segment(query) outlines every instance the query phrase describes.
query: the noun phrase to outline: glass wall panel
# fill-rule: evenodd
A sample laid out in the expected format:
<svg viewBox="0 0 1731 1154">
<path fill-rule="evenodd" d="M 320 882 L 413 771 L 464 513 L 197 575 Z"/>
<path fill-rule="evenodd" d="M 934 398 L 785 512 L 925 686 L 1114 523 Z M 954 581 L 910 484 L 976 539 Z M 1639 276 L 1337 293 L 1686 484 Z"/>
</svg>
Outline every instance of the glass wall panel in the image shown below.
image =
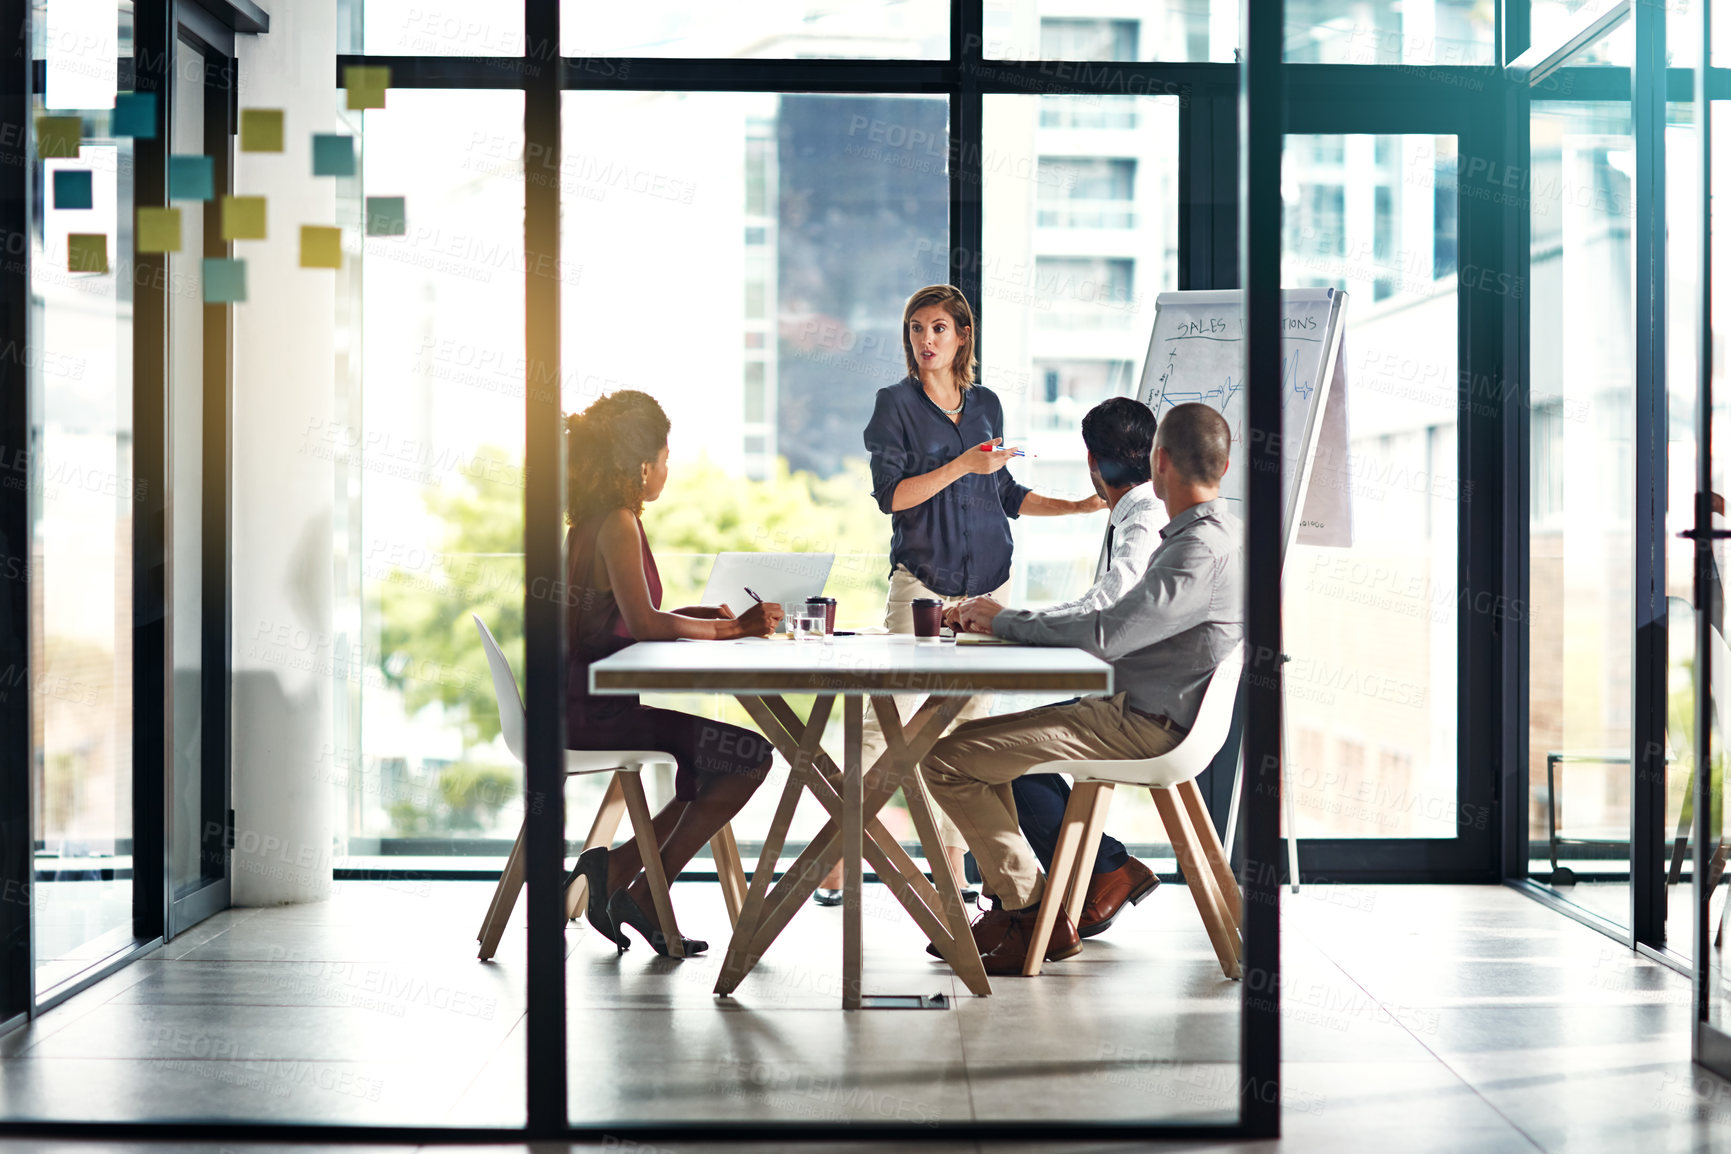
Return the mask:
<svg viewBox="0 0 1731 1154">
<path fill-rule="evenodd" d="M 522 3 L 501 3 L 491 0 L 338 0 L 339 22 L 339 52 L 413 56 L 521 56 L 524 51 L 524 8 Z"/>
<path fill-rule="evenodd" d="M 1176 96 L 989 95 L 984 98 L 984 260 L 981 264 L 981 378 L 1003 400 L 1009 442 L 1025 446 L 1034 456 L 1013 466 L 1018 481 L 1059 497 L 1085 496 L 1091 484 L 1079 427 L 1090 408 L 1111 397 L 1137 394 L 1159 293 L 1177 289 L 1179 106 Z M 1013 605 L 1035 607 L 1073 600 L 1092 586 L 1104 526 L 1100 517 L 1020 518 L 1014 522 Z M 1170 858 L 1164 828 L 1149 796 L 1126 789 L 1113 802 L 1114 835 L 1156 857 Z M 1047 699 L 1002 694 L 997 711 L 1047 704 Z"/>
<path fill-rule="evenodd" d="M 577 57 L 637 56 L 641 57 L 946 59 L 949 55 L 949 0 L 802 0 L 792 3 L 763 4 L 752 0 L 653 0 L 625 5 L 597 4 L 582 0 L 562 0 L 562 54 Z M 608 67 L 600 62 L 578 61 L 578 69 Z"/>
<path fill-rule="evenodd" d="M 32 711 L 36 880 L 33 892 L 37 994 L 132 942 L 132 649 L 132 545 L 135 503 L 132 462 L 132 370 L 133 142 L 110 133 L 111 106 L 50 108 L 39 93 L 33 108 L 37 126 L 31 174 L 36 211 L 31 236 L 31 385 L 33 392 L 30 462 L 32 613 Z M 130 18 L 120 20 L 117 5 L 92 32 L 107 52 L 131 53 Z"/>
<path fill-rule="evenodd" d="M 718 551 L 836 553 L 826 592 L 837 599 L 839 629 L 882 627 L 888 586 L 890 525 L 873 500 L 863 434 L 878 390 L 907 375 L 899 334 L 902 306 L 916 288 L 949 280 L 947 102 L 929 97 L 690 93 L 567 93 L 564 123 L 564 409 L 572 413 L 621 388 L 654 395 L 671 420 L 669 487 L 643 515 L 668 607 L 697 605 Z M 772 817 L 786 767 L 778 766 L 735 821 L 748 862 Z M 732 698 L 692 695 L 645 698 L 658 705 L 750 725 Z M 571 823 L 588 822 L 607 782 L 583 776 L 569 784 Z M 823 825 L 821 810 L 801 808 L 789 832 L 789 856 Z M 884 815 L 899 835 L 916 840 L 899 798 Z M 830 747 L 840 756 L 840 708 L 832 718 Z M 651 786 L 651 800 L 672 796 L 670 779 Z"/>
<path fill-rule="evenodd" d="M 372 858 L 386 845 L 401 853 L 483 852 L 502 858 L 522 822 L 521 765 L 500 738 L 498 706 L 474 613 L 521 663 L 524 333 L 521 93 L 396 90 L 388 113 L 367 117 L 362 164 L 367 237 L 361 260 L 361 395 L 335 447 L 352 516 L 348 548 L 360 558 L 360 637 L 340 666 L 339 697 L 359 699 L 358 711 L 344 710 L 330 776 L 337 794 L 339 842 L 353 859 Z M 459 147 L 428 150 L 434 139 L 461 142 Z"/>
<path fill-rule="evenodd" d="M 1070 0 L 985 0 L 985 54 L 988 58 L 1088 61 L 1233 61 L 1239 33 L 1239 5 L 1231 0 L 1155 0 L 1149 3 L 1074 3 Z M 1487 65 L 1495 62 L 1495 5 L 1470 0 L 1291 0 L 1286 6 L 1286 61 L 1296 63 L 1411 65 Z"/>
<path fill-rule="evenodd" d="M 1633 370 L 1633 145 L 1628 104 L 1534 101 L 1531 114 L 1531 441 L 1528 826 L 1532 877 L 1563 885 L 1572 898 L 1627 926 L 1630 809 L 1632 500 Z"/>
<path fill-rule="evenodd" d="M 1424 135 L 1288 135 L 1283 168 L 1283 282 L 1288 288 L 1329 287 L 1348 292 L 1342 350 L 1350 408 L 1347 479 L 1353 529 L 1349 548 L 1295 543 L 1287 555 L 1284 616 L 1287 651 L 1285 720 L 1299 837 L 1450 838 L 1482 816 L 1457 806 L 1458 540 L 1460 517 L 1471 512 L 1472 487 L 1461 478 L 1457 429 L 1463 398 L 1458 372 L 1456 138 Z"/>
</svg>

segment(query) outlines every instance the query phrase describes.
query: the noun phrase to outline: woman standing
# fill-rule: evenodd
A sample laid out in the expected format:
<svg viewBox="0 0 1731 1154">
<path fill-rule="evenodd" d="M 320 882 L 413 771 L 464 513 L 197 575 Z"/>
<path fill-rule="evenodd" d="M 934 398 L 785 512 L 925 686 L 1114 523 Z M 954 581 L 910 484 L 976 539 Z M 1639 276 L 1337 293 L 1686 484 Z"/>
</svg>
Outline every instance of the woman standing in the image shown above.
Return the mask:
<svg viewBox="0 0 1731 1154">
<path fill-rule="evenodd" d="M 768 636 L 783 616 L 779 604 L 758 604 L 736 619 L 727 606 L 660 610 L 662 586 L 640 517 L 643 505 L 658 498 L 667 482 L 669 420 L 652 396 L 629 390 L 610 394 L 567 420 L 568 499 L 567 744 L 570 749 L 659 749 L 676 758 L 675 798 L 652 819 L 665 877 L 672 881 L 701 847 L 737 813 L 767 774 L 773 750 L 759 734 L 724 723 L 642 704 L 636 696 L 588 694 L 589 665 L 637 641 Z M 623 927 L 635 929 L 660 955 L 668 952 L 659 927 L 645 912 L 652 903 L 634 839 L 614 849 L 599 846 L 582 854 L 573 873 L 588 879 L 588 922 L 623 950 L 630 946 Z M 706 941 L 683 940 L 686 956 L 706 951 Z"/>
<path fill-rule="evenodd" d="M 1019 451 L 1003 446 L 1003 408 L 995 393 L 975 381 L 976 333 L 972 311 L 962 292 L 949 284 L 918 289 L 905 304 L 902 331 L 908 376 L 881 391 L 863 437 L 871 460 L 873 494 L 881 510 L 892 516 L 891 573 L 884 626 L 894 633 L 913 633 L 911 604 L 916 599 L 937 599 L 947 608 L 967 598 L 987 593 L 1007 601 L 1013 545 L 1009 518 L 1095 512 L 1107 506 L 1096 494 L 1077 501 L 1048 497 L 1016 482 L 1006 467 Z M 947 817 L 940 818 L 941 832 L 952 871 L 960 878 L 964 842 Z M 869 767 L 885 746 L 873 712 L 866 711 L 863 765 Z M 814 897 L 821 904 L 839 904 L 840 866 L 835 868 Z M 975 697 L 953 724 L 986 714 L 991 698 Z M 918 702 L 910 696 L 896 702 L 905 719 Z"/>
</svg>

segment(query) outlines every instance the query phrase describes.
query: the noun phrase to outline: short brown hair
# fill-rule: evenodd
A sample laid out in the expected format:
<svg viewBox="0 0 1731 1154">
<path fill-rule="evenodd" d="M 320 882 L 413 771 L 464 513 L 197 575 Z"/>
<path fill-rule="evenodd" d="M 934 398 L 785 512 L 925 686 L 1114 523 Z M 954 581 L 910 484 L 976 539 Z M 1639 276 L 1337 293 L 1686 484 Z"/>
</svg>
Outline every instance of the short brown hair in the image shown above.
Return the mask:
<svg viewBox="0 0 1731 1154">
<path fill-rule="evenodd" d="M 1175 406 L 1160 418 L 1155 441 L 1156 446 L 1166 449 L 1176 470 L 1183 479 L 1196 484 L 1216 485 L 1225 473 L 1231 452 L 1231 432 L 1227 421 L 1217 410 L 1203 403 L 1192 402 Z"/>
<path fill-rule="evenodd" d="M 973 313 L 965 297 L 958 288 L 948 284 L 925 286 L 909 297 L 904 309 L 901 334 L 909 375 L 919 381 L 919 368 L 909 332 L 909 325 L 915 312 L 933 305 L 942 306 L 952 319 L 962 340 L 951 367 L 959 388 L 965 391 L 974 384 L 975 354 L 977 332 Z"/>
<path fill-rule="evenodd" d="M 655 462 L 666 443 L 671 424 L 655 398 L 637 390 L 621 390 L 595 400 L 585 411 L 567 416 L 567 519 L 573 526 L 590 517 L 623 507 L 640 516 L 643 505 L 643 464 Z"/>
</svg>

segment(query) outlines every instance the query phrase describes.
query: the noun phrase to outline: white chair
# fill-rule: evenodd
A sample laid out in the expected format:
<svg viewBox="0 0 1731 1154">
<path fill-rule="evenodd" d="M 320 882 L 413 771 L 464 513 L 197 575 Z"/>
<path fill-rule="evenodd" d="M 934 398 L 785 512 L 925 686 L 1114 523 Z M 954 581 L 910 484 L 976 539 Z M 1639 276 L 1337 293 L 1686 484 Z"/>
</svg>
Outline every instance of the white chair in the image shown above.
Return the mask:
<svg viewBox="0 0 1731 1154">
<path fill-rule="evenodd" d="M 566 776 L 611 772 L 613 776 L 586 838 L 584 849 L 611 844 L 624 813 L 628 811 L 657 916 L 672 956 L 683 957 L 681 942 L 640 776 L 645 767 L 674 764 L 671 753 L 649 750 L 566 751 Z M 515 677 L 494 636 L 478 615 L 472 614 L 483 641 L 498 702 L 501 730 L 509 751 L 522 763 L 525 758 L 525 710 Z M 493 957 L 524 881 L 525 830 L 520 830 L 478 935 L 481 960 Z M 710 842 L 730 919 L 736 923 L 746 893 L 743 869 L 730 825 L 725 825 Z M 587 880 L 578 877 L 566 890 L 567 918 L 575 918 L 584 910 L 587 897 Z"/>
<path fill-rule="evenodd" d="M 1225 975 L 1236 980 L 1241 976 L 1241 899 L 1239 889 L 1195 780 L 1223 747 L 1229 732 L 1244 658 L 1236 651 L 1217 667 L 1204 694 L 1195 724 L 1179 744 L 1165 754 L 1147 760 L 1059 761 L 1041 764 L 1029 772 L 1072 774 L 1075 783 L 1063 820 L 1023 974 L 1038 975 L 1060 909 L 1067 910 L 1073 924 L 1080 918 L 1114 785 L 1148 787 Z"/>
</svg>

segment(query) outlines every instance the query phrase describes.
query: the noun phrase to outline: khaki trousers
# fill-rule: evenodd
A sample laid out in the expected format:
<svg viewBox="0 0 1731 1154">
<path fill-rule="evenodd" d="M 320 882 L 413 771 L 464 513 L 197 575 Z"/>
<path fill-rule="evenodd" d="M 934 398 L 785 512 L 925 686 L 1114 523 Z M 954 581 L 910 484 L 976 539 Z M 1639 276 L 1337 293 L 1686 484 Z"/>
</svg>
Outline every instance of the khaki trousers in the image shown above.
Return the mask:
<svg viewBox="0 0 1731 1154">
<path fill-rule="evenodd" d="M 941 600 L 946 610 L 968 598 L 940 595 L 915 578 L 904 566 L 898 565 L 892 573 L 885 614 L 885 628 L 896 634 L 914 633 L 911 604 L 914 599 L 931 598 Z M 884 751 L 887 745 L 873 709 L 868 703 L 864 713 L 862 732 L 862 768 L 869 769 Z M 988 715 L 995 695 L 983 695 L 972 698 L 952 724 L 952 730 L 963 722 Z M 945 847 L 968 847 L 960 832 L 943 810 L 937 813 L 940 839 Z M 898 714 L 905 724 L 924 699 L 917 695 L 896 695 L 895 700 Z M 1001 604 L 1008 600 L 1011 582 L 1007 581 L 990 595 Z"/>
<path fill-rule="evenodd" d="M 1108 698 L 1092 698 L 971 721 L 942 738 L 922 762 L 923 776 L 934 799 L 959 829 L 980 867 L 986 884 L 1007 910 L 1025 909 L 1039 901 L 1044 887 L 1037 857 L 1020 831 L 1011 782 L 1039 763 L 1070 760 L 1139 760 L 1161 755 L 1177 745 L 1178 735 L 1153 720 L 1125 708 L 1124 693 Z"/>
</svg>

